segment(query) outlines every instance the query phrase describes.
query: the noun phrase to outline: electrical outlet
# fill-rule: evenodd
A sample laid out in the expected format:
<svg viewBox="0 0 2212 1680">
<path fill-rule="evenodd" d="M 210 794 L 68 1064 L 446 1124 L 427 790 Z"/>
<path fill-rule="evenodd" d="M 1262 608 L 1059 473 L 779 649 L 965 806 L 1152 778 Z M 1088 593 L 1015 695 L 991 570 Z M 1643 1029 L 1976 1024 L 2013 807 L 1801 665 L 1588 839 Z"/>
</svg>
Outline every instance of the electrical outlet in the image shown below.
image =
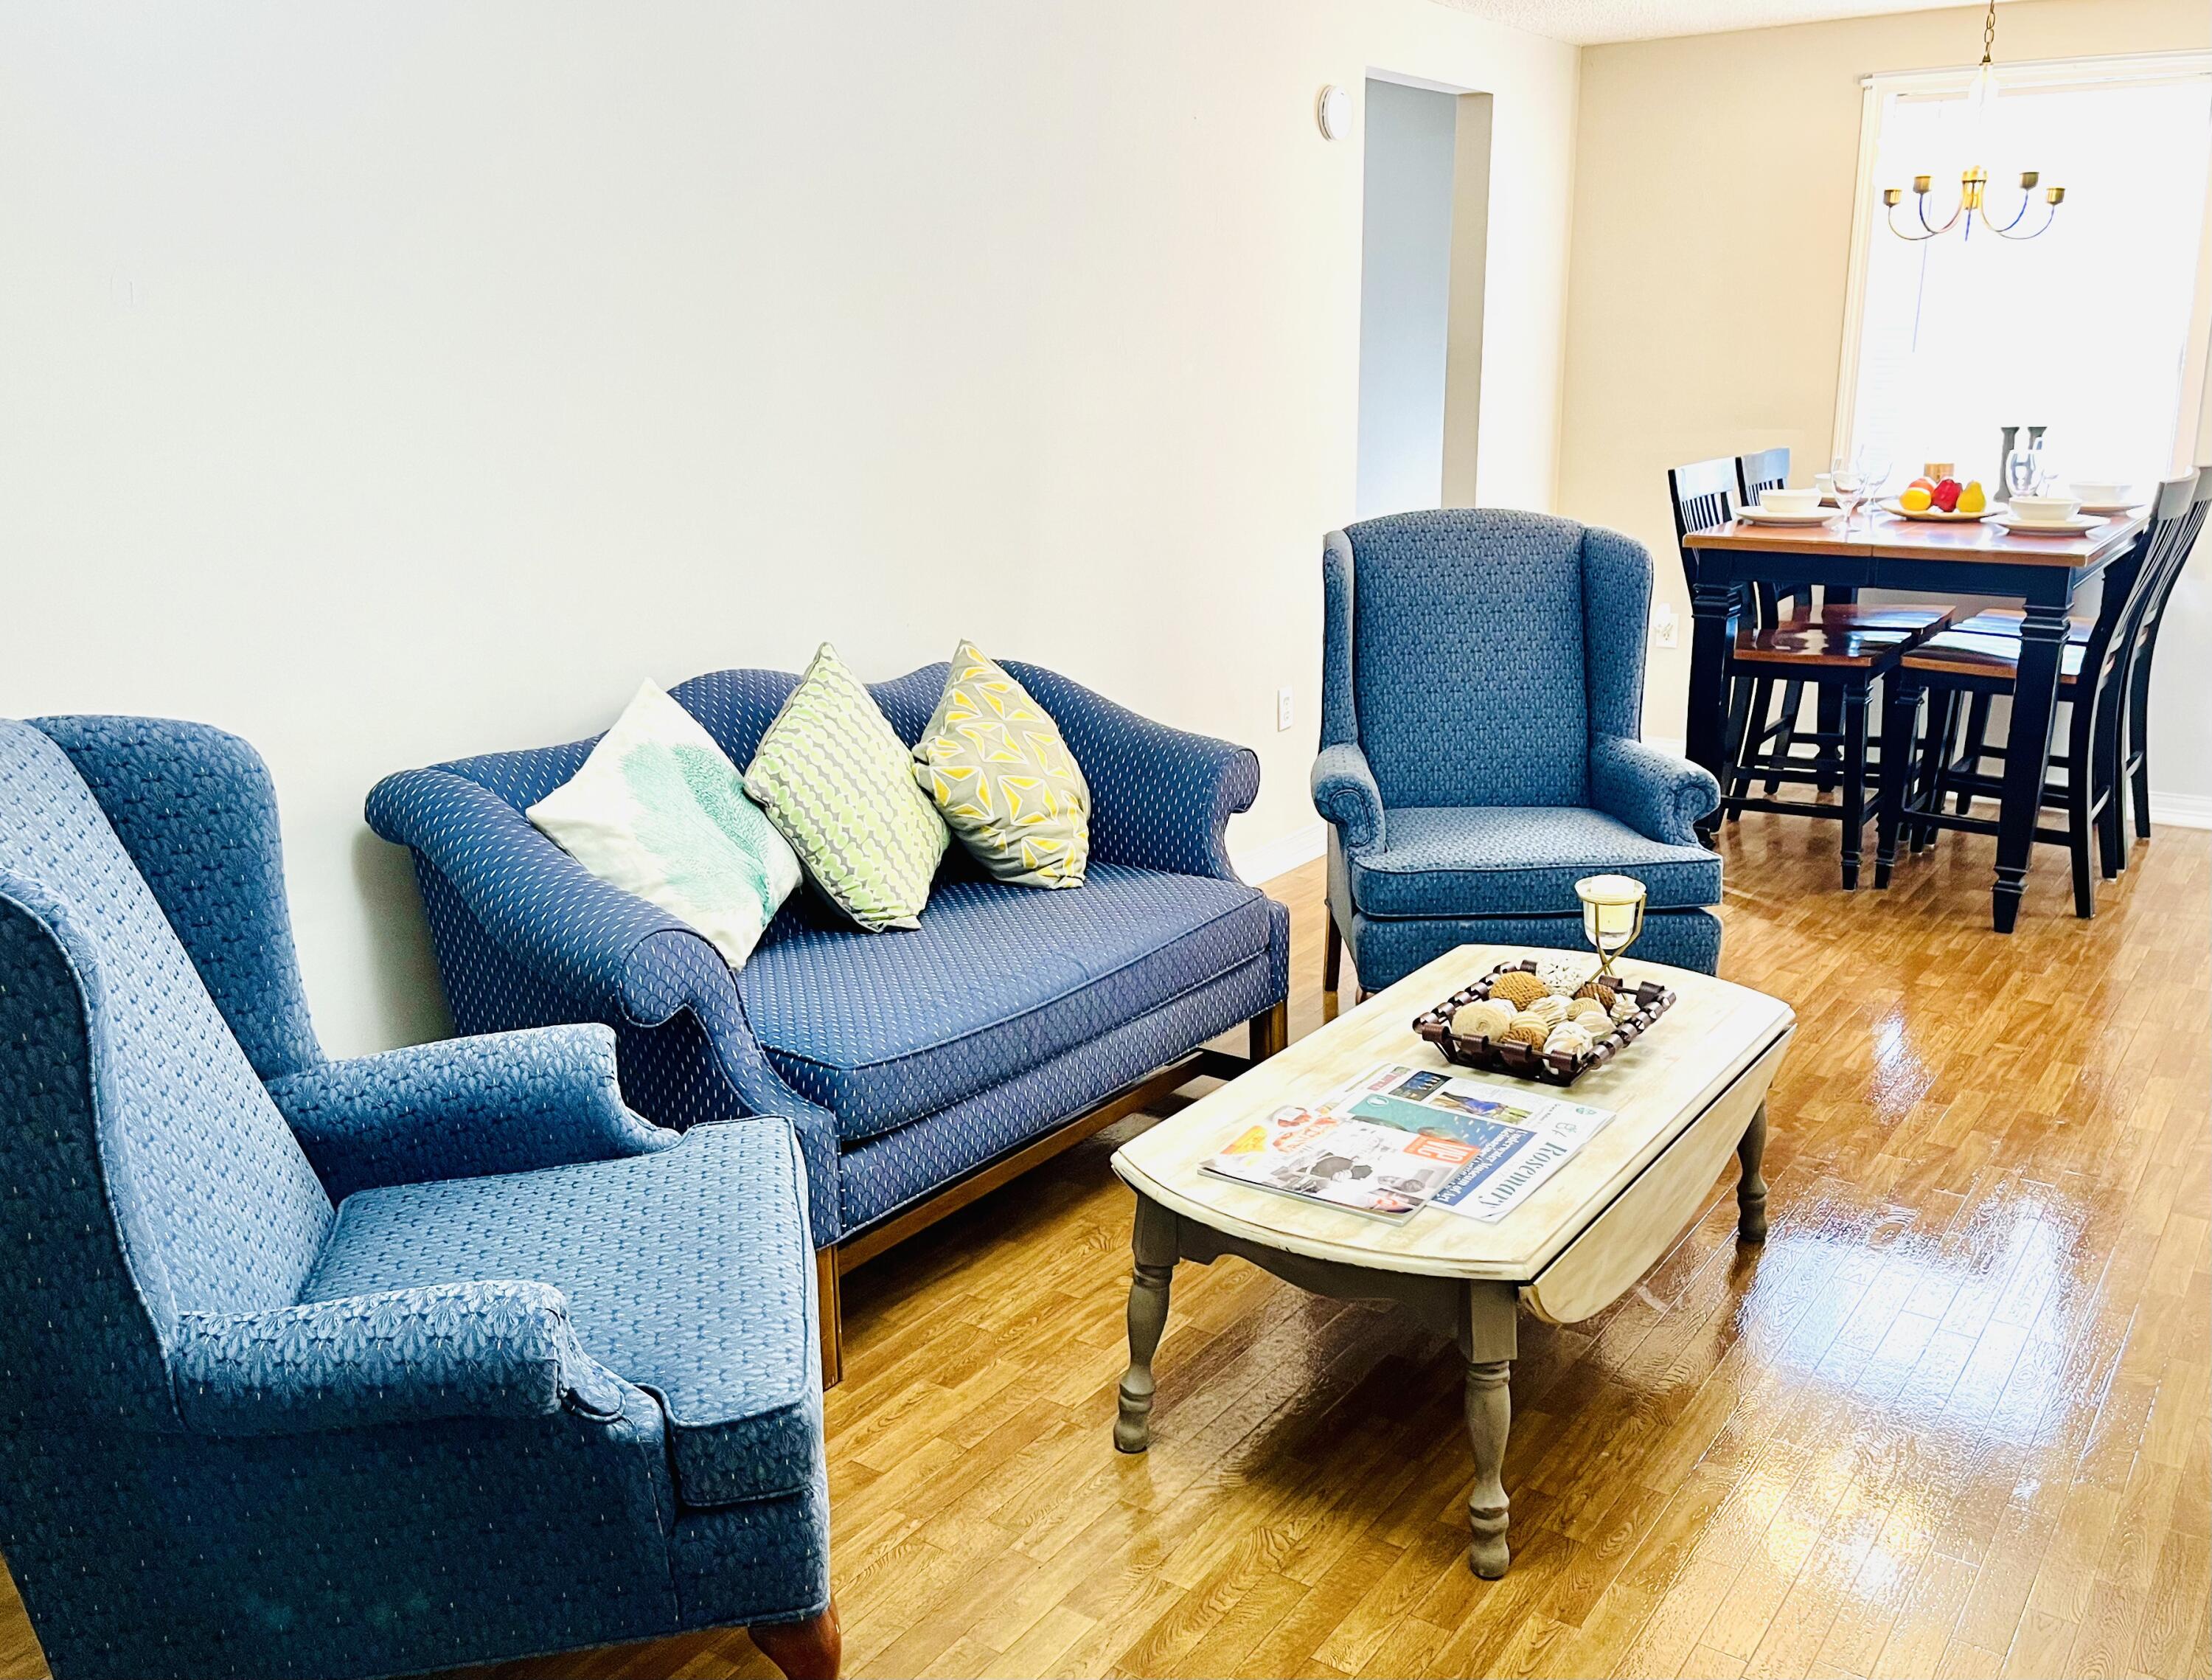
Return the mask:
<svg viewBox="0 0 2212 1680">
<path fill-rule="evenodd" d="M 1279 732 L 1290 730 L 1294 725 L 1293 689 L 1287 685 L 1278 689 L 1276 699 L 1276 726 Z"/>
<path fill-rule="evenodd" d="M 1653 615 L 1651 632 L 1653 643 L 1658 648 L 1670 649 L 1677 648 L 1679 640 L 1679 618 L 1672 605 L 1662 602 L 1656 606 Z"/>
</svg>

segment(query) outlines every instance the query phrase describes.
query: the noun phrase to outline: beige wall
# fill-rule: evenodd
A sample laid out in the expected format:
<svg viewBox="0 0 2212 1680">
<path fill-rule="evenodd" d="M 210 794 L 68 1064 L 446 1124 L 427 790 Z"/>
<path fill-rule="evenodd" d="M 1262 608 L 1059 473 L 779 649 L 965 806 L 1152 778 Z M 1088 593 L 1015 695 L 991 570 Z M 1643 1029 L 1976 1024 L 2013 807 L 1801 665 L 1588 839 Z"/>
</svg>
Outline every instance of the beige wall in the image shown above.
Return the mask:
<svg viewBox="0 0 2212 1680">
<path fill-rule="evenodd" d="M 1241 855 L 1279 861 L 1318 841 L 1306 785 L 1316 738 L 1320 537 L 1352 507 L 1359 305 L 1361 149 L 1316 133 L 1316 90 L 1381 70 L 1496 95 L 1488 312 L 1481 411 L 1486 499 L 1541 508 L 1554 489 L 1576 53 L 1422 0 L 950 0 L 254 4 L 84 6 L 27 0 L 0 16 L 0 714 L 137 710 L 211 720 L 258 743 L 276 774 L 308 991 L 331 1048 L 357 1051 L 436 1031 L 417 912 L 401 860 L 362 826 L 362 797 L 381 773 L 457 754 L 574 738 L 606 724 L 638 683 L 746 663 L 796 667 L 825 636 L 870 678 L 944 657 L 957 636 L 1053 666 L 1174 723 L 1254 744 L 1266 762 L 1260 807 L 1231 831 Z M 1275 733 L 1275 689 L 1296 686 L 1297 727 Z"/>
<path fill-rule="evenodd" d="M 1864 74 L 1970 63 L 1979 57 L 1979 9 L 1891 15 L 1583 49 L 1559 496 L 1561 512 L 1636 534 L 1659 556 L 1660 595 L 1683 616 L 1680 649 L 1652 649 L 1646 731 L 1680 737 L 1687 670 L 1687 601 L 1672 535 L 1664 474 L 1669 466 L 1777 444 L 1790 446 L 1802 475 L 1827 465 L 1838 369 Z M 2203 0 L 2017 0 L 1999 12 L 2001 58 L 2021 59 L 2212 46 L 2212 9 Z M 2202 742 L 2201 667 L 2212 654 L 2212 617 L 2182 602 L 2198 658 L 2169 641 L 2160 661 L 2160 788 L 2212 796 L 2212 743 Z"/>
</svg>

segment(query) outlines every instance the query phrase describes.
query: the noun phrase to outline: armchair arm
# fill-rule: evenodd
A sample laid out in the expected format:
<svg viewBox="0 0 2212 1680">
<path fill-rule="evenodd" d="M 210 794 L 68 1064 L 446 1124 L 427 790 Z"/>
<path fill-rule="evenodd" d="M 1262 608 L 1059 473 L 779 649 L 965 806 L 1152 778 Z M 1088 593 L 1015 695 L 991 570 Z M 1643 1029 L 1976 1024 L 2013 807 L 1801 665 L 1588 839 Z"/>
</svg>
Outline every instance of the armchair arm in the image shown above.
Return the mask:
<svg viewBox="0 0 2212 1680">
<path fill-rule="evenodd" d="M 1701 767 L 1638 740 L 1602 733 L 1593 738 L 1589 760 L 1591 800 L 1595 807 L 1652 840 L 1664 843 L 1698 844 L 1694 824 L 1717 807 L 1721 794 L 1714 777 Z"/>
<path fill-rule="evenodd" d="M 1006 660 L 1006 667 L 1054 718 L 1084 775 L 1091 792 L 1091 853 L 1096 860 L 1174 873 L 1237 880 L 1224 843 L 1229 817 L 1250 807 L 1259 788 L 1258 756 L 1249 748 L 1157 723 L 1053 671 Z"/>
<path fill-rule="evenodd" d="M 1385 834 L 1385 813 L 1378 787 L 1361 746 L 1349 740 L 1322 748 L 1311 771 L 1310 785 L 1315 807 L 1322 818 L 1340 831 L 1341 845 L 1348 855 L 1382 846 Z"/>
<path fill-rule="evenodd" d="M 595 1421 L 612 1421 L 623 1409 L 624 1385 L 584 1351 L 568 1322 L 566 1299 L 557 1288 L 538 1281 L 496 1281 L 436 1285 L 248 1313 L 180 1315 L 169 1359 L 179 1415 L 187 1430 L 217 1436 L 285 1434 L 450 1418 L 529 1418 L 568 1410 Z"/>
<path fill-rule="evenodd" d="M 374 1185 L 526 1172 L 544 1167 L 650 1153 L 675 1144 L 679 1134 L 648 1123 L 625 1106 L 617 1084 L 613 1032 L 603 1025 L 553 1026 L 446 1040 L 323 1065 L 270 1081 L 269 1088 L 333 1200 Z"/>
<path fill-rule="evenodd" d="M 813 1231 L 817 1245 L 835 1241 L 839 1227 L 836 1116 L 790 1090 L 769 1063 L 754 1035 L 727 963 L 702 935 L 677 917 L 592 875 L 528 822 L 524 813 L 480 784 L 447 770 L 417 770 L 387 776 L 371 791 L 365 814 L 382 838 L 406 846 L 453 890 L 476 925 L 470 934 L 487 940 L 552 994 L 569 1020 L 601 1021 L 620 1029 L 661 1026 L 688 1009 L 699 1024 L 726 1093 L 697 1093 L 710 1117 L 737 1112 L 779 1115 L 795 1126 L 808 1164 Z"/>
</svg>

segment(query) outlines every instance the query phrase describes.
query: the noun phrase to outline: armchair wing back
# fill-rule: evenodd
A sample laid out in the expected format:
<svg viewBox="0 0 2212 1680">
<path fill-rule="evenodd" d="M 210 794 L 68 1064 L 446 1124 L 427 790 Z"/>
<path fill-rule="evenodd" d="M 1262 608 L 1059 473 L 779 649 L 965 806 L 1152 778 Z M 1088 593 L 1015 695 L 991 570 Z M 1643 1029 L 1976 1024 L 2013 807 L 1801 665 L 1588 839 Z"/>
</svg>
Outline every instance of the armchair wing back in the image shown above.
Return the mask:
<svg viewBox="0 0 2212 1680">
<path fill-rule="evenodd" d="M 380 1676 L 462 1665 L 720 1625 L 822 1624 L 828 1602 L 826 1499 L 804 1171 L 788 1127 L 767 1119 L 706 1127 L 681 1141 L 623 1107 L 606 1030 L 574 1026 L 327 1061 L 308 1023 L 284 905 L 274 802 L 264 768 L 246 743 L 193 724 L 107 718 L 0 721 L 0 1546 L 55 1676 Z"/>
<path fill-rule="evenodd" d="M 1617 533 L 1539 514 L 1482 508 L 1421 511 L 1364 521 L 1329 534 L 1325 543 L 1322 746 L 1313 778 L 1316 807 L 1331 825 L 1331 963 L 1339 935 L 1351 941 L 1363 987 L 1377 989 L 1455 944 L 1480 940 L 1575 947 L 1581 940 L 1573 879 L 1616 870 L 1645 879 L 1653 913 L 1641 954 L 1710 970 L 1717 959 L 1718 925 L 1704 907 L 1719 901 L 1718 861 L 1697 845 L 1692 825 L 1717 798 L 1710 776 L 1639 740 L 1652 562 L 1642 545 Z"/>
</svg>

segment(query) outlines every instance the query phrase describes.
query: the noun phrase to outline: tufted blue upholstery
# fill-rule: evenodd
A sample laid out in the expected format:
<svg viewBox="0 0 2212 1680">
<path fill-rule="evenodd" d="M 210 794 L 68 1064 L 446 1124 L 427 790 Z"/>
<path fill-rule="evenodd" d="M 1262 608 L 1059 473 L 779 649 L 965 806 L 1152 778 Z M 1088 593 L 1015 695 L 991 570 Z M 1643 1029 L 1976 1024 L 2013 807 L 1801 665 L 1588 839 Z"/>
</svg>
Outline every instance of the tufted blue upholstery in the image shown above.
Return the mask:
<svg viewBox="0 0 2212 1680">
<path fill-rule="evenodd" d="M 1372 916 L 1553 915 L 1574 898 L 1574 881 L 1597 872 L 1626 870 L 1645 882 L 1648 909 L 1677 909 L 1712 904 L 1719 895 L 1720 859 L 1701 847 L 1655 842 L 1603 813 L 1583 807 L 1414 807 L 1392 811 L 1388 846 L 1351 855 L 1352 897 L 1364 914 Z"/>
<path fill-rule="evenodd" d="M 695 1127 L 680 1148 L 511 1175 L 395 1184 L 349 1196 L 302 1298 L 311 1302 L 427 1288 L 467 1279 L 524 1277 L 553 1285 L 584 1351 L 659 1398 L 665 1415 L 678 1493 L 687 1505 L 705 1507 L 803 1491 L 821 1459 L 820 1373 L 811 1342 L 812 1251 L 795 1216 L 805 1175 L 791 1132 L 782 1125 L 733 1120 Z"/>
<path fill-rule="evenodd" d="M 266 774 L 244 744 L 195 726 L 116 718 L 0 723 L 0 1543 L 56 1675 L 388 1675 L 724 1624 L 804 1618 L 827 1603 L 826 1496 L 812 1385 L 814 1323 L 802 1177 L 786 1126 L 748 1120 L 679 1140 L 620 1108 L 607 1033 L 582 1028 L 328 1064 L 307 1032 L 283 911 Z M 228 1007 L 245 1013 L 276 1098 L 230 1027 Z"/>
<path fill-rule="evenodd" d="M 1154 723 L 1050 671 L 1009 660 L 1005 666 L 1056 720 L 1092 791 L 1091 886 L 1050 894 L 987 880 L 957 848 L 945 862 L 917 931 L 860 934 L 796 894 L 736 979 L 707 941 L 680 922 L 590 875 L 529 825 L 522 810 L 576 771 L 592 743 L 491 755 L 388 776 L 369 795 L 368 819 L 380 836 L 410 847 L 453 1020 L 465 1034 L 560 1022 L 599 1021 L 616 1031 L 623 1092 L 641 1111 L 677 1129 L 734 1114 L 777 1114 L 791 1120 L 807 1166 L 815 1242 L 823 1245 L 1076 1114 L 1126 1083 L 1287 995 L 1287 916 L 1236 878 L 1224 846 L 1227 819 L 1256 796 L 1258 761 L 1249 750 Z M 701 675 L 672 691 L 736 763 L 745 764 L 797 679 L 782 673 L 738 669 Z M 903 740 L 917 740 L 940 695 L 947 667 L 937 664 L 870 690 Z M 1176 1030 L 1121 1040 L 1158 1044 L 1155 1059 L 1099 1084 L 1126 1056 L 1079 1052 L 1132 1022 L 1156 1016 Z M 858 1195 L 850 1177 L 857 1153 L 902 1136 L 896 1172 L 870 1173 Z"/>
<path fill-rule="evenodd" d="M 1697 843 L 1692 824 L 1717 803 L 1717 788 L 1706 773 L 1638 740 L 1650 575 L 1649 553 L 1628 538 L 1554 517 L 1487 508 L 1408 513 L 1354 525 L 1325 539 L 1322 732 L 1311 786 L 1316 808 L 1331 826 L 1330 913 L 1351 944 L 1361 985 L 1379 989 L 1456 942 L 1512 941 L 1579 947 L 1583 942 L 1573 880 L 1593 873 L 1627 873 L 1645 881 L 1652 905 L 1697 917 L 1667 937 L 1708 971 L 1717 960 L 1718 924 L 1702 907 L 1720 902 L 1720 862 Z M 1637 953 L 1657 958 L 1652 931 Z"/>
<path fill-rule="evenodd" d="M 1363 985 L 1370 971 L 1400 977 L 1463 944 L 1486 943 L 1588 952 L 1579 916 L 1521 916 L 1370 918 L 1358 915 L 1348 933 L 1353 942 L 1356 963 L 1362 955 L 1368 965 L 1358 969 Z M 1707 909 L 1649 912 L 1644 931 L 1632 950 L 1633 958 L 1710 973 L 1717 971 L 1722 935 L 1721 922 Z"/>
<path fill-rule="evenodd" d="M 849 1142 L 901 1126 L 1000 1082 L 1266 953 L 1269 938 L 1267 900 L 1241 884 L 1107 864 L 1092 866 L 1082 890 L 1049 893 L 993 880 L 948 880 L 933 892 L 921 928 L 902 939 L 855 939 L 832 925 L 791 930 L 755 955 L 738 977 L 748 1017 L 771 1062 L 796 1092 L 836 1113 L 841 1136 Z"/>
</svg>

